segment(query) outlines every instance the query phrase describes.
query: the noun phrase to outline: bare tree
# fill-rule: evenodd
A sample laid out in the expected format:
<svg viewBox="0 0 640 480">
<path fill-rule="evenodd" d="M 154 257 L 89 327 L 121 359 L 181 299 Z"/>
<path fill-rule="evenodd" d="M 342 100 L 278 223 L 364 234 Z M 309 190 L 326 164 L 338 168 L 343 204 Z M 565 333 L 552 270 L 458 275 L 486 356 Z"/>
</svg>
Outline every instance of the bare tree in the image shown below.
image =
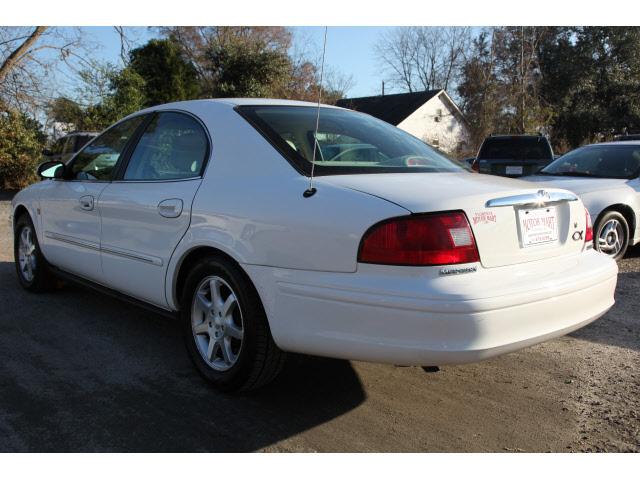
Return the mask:
<svg viewBox="0 0 640 480">
<path fill-rule="evenodd" d="M 57 64 L 64 63 L 67 67 L 67 73 L 79 72 L 87 63 L 84 51 L 90 47 L 83 44 L 82 34 L 79 28 L 31 27 L 0 27 L 0 101 L 7 106 L 35 116 L 53 96 L 56 89 Z"/>
<path fill-rule="evenodd" d="M 4 60 L 0 68 L 0 83 L 2 83 L 11 70 L 15 67 L 22 61 L 23 61 L 32 46 L 44 32 L 48 28 L 45 26 L 37 26 L 25 39 L 19 38 L 14 39 L 15 42 L 19 42 L 15 48 Z M 2 43 L 9 44 L 14 43 L 10 40 L 8 40 Z"/>
<path fill-rule="evenodd" d="M 421 90 L 438 89 L 453 90 L 459 78 L 461 68 L 471 44 L 471 31 L 469 27 L 398 27 L 387 34 L 383 35 L 375 47 L 375 51 L 382 67 L 387 73 L 390 84 L 402 90 L 414 91 Z"/>
</svg>

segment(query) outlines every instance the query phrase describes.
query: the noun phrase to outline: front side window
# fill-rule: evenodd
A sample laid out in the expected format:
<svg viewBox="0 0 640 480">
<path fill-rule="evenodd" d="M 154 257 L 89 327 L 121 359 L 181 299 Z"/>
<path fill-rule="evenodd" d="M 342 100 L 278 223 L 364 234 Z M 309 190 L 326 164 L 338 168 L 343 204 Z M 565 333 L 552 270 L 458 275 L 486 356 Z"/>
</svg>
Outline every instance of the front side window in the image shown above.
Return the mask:
<svg viewBox="0 0 640 480">
<path fill-rule="evenodd" d="M 332 108 L 320 108 L 318 133 L 314 135 L 318 108 L 294 106 L 242 106 L 237 109 L 259 132 L 274 144 L 287 159 L 305 174 L 310 174 L 315 148 L 315 174 L 322 175 L 353 173 L 415 172 L 459 172 L 464 170 L 417 138 L 389 124 L 370 116 L 348 110 Z"/>
<path fill-rule="evenodd" d="M 196 177 L 200 175 L 205 161 L 208 148 L 207 138 L 203 128 L 195 119 L 188 115 L 175 112 L 165 112 L 156 114 L 143 133 L 130 159 L 124 175 L 124 180 L 172 180 Z"/>
<path fill-rule="evenodd" d="M 579 148 L 564 155 L 543 169 L 540 173 L 550 175 L 595 177 L 604 178 L 634 178 L 640 176 L 640 145 L 618 145 L 596 145 Z"/>
<path fill-rule="evenodd" d="M 71 167 L 71 178 L 78 180 L 97 180 L 106 181 L 111 179 L 114 169 L 128 142 L 143 121 L 145 117 L 141 115 L 119 123 L 109 129 L 98 137 L 95 141 L 88 145 L 74 157 Z"/>
</svg>

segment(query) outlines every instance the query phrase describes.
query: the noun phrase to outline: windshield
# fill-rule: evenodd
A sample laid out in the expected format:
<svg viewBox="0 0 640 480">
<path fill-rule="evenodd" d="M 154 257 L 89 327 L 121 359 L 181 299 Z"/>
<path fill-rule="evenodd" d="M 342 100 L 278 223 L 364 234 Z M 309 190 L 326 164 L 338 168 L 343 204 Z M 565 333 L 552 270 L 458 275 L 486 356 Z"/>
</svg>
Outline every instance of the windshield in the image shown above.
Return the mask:
<svg viewBox="0 0 640 480">
<path fill-rule="evenodd" d="M 460 172 L 464 170 L 431 147 L 409 134 L 373 117 L 352 111 L 332 108 L 320 108 L 318 133 L 314 136 L 318 108 L 301 106 L 243 106 L 236 109 L 275 146 L 302 173 L 309 175 L 315 147 L 315 173 L 320 175 L 355 173 L 410 172 Z"/>
<path fill-rule="evenodd" d="M 479 152 L 478 158 L 483 159 L 508 160 L 531 160 L 552 159 L 552 153 L 548 142 L 545 138 L 540 136 L 530 137 L 515 137 L 490 137 L 485 140 Z"/>
<path fill-rule="evenodd" d="M 583 176 L 606 178 L 636 178 L 640 173 L 640 145 L 593 145 L 576 149 L 562 156 L 543 169 L 540 173 L 550 175 Z"/>
</svg>

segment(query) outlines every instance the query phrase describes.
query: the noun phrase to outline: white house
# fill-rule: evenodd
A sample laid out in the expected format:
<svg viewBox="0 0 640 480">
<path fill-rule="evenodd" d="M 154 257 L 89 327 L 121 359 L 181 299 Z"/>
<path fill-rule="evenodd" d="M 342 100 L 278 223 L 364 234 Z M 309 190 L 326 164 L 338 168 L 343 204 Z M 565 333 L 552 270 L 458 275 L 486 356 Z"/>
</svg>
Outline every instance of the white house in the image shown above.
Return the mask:
<svg viewBox="0 0 640 480">
<path fill-rule="evenodd" d="M 458 149 L 466 150 L 469 140 L 469 129 L 462 113 L 455 103 L 443 89 L 417 92 L 345 99 L 339 100 L 337 105 L 343 107 L 366 113 L 396 126 L 404 130 L 427 143 L 448 153 L 453 152 Z"/>
</svg>

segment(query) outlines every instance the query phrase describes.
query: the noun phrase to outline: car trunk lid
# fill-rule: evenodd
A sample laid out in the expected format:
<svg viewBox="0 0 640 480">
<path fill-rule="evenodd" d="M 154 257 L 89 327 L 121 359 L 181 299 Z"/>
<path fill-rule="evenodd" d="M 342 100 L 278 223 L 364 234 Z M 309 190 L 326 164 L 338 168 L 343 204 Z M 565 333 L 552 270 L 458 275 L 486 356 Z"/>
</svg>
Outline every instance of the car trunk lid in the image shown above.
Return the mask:
<svg viewBox="0 0 640 480">
<path fill-rule="evenodd" d="M 580 252 L 584 245 L 583 237 L 586 226 L 586 219 L 584 207 L 574 194 L 560 189 L 546 189 L 543 195 L 540 188 L 526 182 L 511 179 L 462 172 L 458 173 L 426 173 L 341 175 L 318 177 L 318 186 L 325 182 L 360 191 L 388 200 L 416 214 L 443 211 L 464 210 L 476 239 L 482 265 L 490 268 L 538 260 L 545 258 Z"/>
</svg>

